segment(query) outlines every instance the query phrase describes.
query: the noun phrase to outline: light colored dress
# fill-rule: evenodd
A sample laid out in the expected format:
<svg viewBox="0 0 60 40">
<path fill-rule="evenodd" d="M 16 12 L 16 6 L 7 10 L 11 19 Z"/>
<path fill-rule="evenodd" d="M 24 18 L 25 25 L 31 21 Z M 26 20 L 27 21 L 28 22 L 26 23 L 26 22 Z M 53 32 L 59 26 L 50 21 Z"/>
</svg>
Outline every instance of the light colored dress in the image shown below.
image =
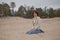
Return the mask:
<svg viewBox="0 0 60 40">
<path fill-rule="evenodd" d="M 36 28 L 40 27 L 41 22 L 41 18 L 37 16 L 38 17 L 34 17 L 32 21 L 34 28 Z"/>
</svg>

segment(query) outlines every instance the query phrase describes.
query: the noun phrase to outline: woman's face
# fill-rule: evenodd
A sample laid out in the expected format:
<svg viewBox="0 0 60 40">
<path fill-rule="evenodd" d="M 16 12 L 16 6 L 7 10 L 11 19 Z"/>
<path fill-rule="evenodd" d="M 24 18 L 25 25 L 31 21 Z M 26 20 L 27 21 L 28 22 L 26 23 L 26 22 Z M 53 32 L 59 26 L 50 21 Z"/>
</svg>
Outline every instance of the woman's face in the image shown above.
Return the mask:
<svg viewBox="0 0 60 40">
<path fill-rule="evenodd" d="M 34 17 L 37 17 L 37 13 L 34 12 L 33 16 L 34 14 Z"/>
</svg>

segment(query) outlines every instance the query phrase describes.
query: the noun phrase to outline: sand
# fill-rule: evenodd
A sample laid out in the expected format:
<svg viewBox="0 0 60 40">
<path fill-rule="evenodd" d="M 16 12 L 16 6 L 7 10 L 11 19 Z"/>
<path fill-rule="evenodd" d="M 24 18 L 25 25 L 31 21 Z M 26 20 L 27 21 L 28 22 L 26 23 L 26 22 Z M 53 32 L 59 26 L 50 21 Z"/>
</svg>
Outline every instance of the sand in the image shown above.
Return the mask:
<svg viewBox="0 0 60 40">
<path fill-rule="evenodd" d="M 28 34 L 24 34 L 33 27 L 32 23 L 32 19 L 26 19 L 19 17 L 3 17 L 5 18 L 0 18 L 0 40 L 60 40 L 60 18 L 53 18 L 47 19 L 49 18 L 45 19 L 42 19 L 42 23 L 40 25 L 42 26 L 40 27 L 44 32 L 45 33 L 35 34 L 30 35 Z"/>
</svg>

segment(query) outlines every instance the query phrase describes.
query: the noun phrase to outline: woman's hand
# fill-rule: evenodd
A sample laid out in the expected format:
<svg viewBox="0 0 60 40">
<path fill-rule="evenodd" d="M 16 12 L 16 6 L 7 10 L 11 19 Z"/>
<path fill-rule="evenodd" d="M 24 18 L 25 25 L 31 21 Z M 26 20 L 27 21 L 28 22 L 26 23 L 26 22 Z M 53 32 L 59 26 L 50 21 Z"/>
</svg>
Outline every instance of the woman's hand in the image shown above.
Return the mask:
<svg viewBox="0 0 60 40">
<path fill-rule="evenodd" d="M 35 29 L 35 27 L 32 27 L 32 29 Z"/>
</svg>

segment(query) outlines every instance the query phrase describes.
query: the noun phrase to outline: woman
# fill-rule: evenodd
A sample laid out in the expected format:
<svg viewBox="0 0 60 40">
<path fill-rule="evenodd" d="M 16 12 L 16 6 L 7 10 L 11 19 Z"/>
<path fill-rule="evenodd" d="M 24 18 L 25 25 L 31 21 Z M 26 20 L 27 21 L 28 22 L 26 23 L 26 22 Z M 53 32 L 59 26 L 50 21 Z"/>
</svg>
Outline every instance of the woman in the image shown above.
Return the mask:
<svg viewBox="0 0 60 40">
<path fill-rule="evenodd" d="M 39 16 L 38 17 L 38 13 L 39 12 L 35 11 L 33 13 L 33 22 L 32 20 L 33 25 L 32 30 L 28 31 L 27 34 L 34 34 L 43 33 L 45 32 L 41 30 L 40 27 L 41 20 Z"/>
<path fill-rule="evenodd" d="M 32 22 L 34 27 L 31 28 L 33 29 L 40 28 L 41 18 L 37 15 L 39 15 L 37 11 L 34 11 L 33 14 L 33 21 Z"/>
</svg>

